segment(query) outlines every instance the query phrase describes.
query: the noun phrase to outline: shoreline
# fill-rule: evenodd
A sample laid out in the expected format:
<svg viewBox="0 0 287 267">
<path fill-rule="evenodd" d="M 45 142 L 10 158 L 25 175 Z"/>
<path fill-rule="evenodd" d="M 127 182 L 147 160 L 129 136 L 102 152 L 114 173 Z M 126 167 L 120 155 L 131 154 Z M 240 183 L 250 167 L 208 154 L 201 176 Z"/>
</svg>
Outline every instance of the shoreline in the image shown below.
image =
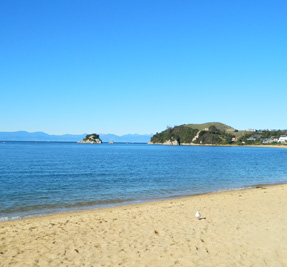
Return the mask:
<svg viewBox="0 0 287 267">
<path fill-rule="evenodd" d="M 187 146 L 191 145 L 189 146 L 216 146 L 214 147 L 218 146 L 221 147 L 219 146 L 226 147 L 251 147 L 266 148 L 264 147 L 269 148 L 287 148 L 287 145 L 222 145 L 218 144 L 220 145 L 212 144 L 180 144 L 186 146 Z"/>
<path fill-rule="evenodd" d="M 110 203 L 102 204 L 93 207 L 89 206 L 84 207 L 82 206 L 72 208 L 74 209 L 65 208 L 60 211 L 55 211 L 24 215 L 24 216 L 2 217 L 0 217 L 0 226 L 2 222 L 9 222 L 25 220 L 33 219 L 38 218 L 43 218 L 53 216 L 78 213 L 109 209 L 125 207 L 129 207 L 129 206 L 146 204 L 172 200 L 189 198 L 204 195 L 214 194 L 218 194 L 222 193 L 248 190 L 262 187 L 270 187 L 280 185 L 287 185 L 287 183 L 281 183 L 277 183 L 269 184 L 264 184 L 246 185 L 241 187 L 235 188 L 225 189 L 200 193 L 191 194 L 183 195 L 178 195 L 166 197 L 147 199 L 137 200 L 118 202 L 111 201 Z"/>
<path fill-rule="evenodd" d="M 80 266 L 84 265 L 109 266 L 121 265 L 126 266 L 188 266 L 192 265 L 199 266 L 283 266 L 287 264 L 286 250 L 287 246 L 287 184 L 278 184 L 274 185 L 258 185 L 250 189 L 209 193 L 159 201 L 117 207 L 58 214 L 19 220 L 0 222 L 0 248 L 1 266 L 21 266 L 25 265 L 50 266 Z M 194 215 L 198 209 L 201 214 L 201 220 L 197 220 Z"/>
<path fill-rule="evenodd" d="M 223 144 L 200 144 L 186 143 L 182 143 L 177 145 L 162 143 L 150 143 L 149 141 L 148 145 L 159 145 L 176 146 L 201 146 L 206 147 L 204 146 L 217 147 L 255 147 L 277 148 L 287 148 L 287 145 L 252 145 L 241 145 Z"/>
</svg>

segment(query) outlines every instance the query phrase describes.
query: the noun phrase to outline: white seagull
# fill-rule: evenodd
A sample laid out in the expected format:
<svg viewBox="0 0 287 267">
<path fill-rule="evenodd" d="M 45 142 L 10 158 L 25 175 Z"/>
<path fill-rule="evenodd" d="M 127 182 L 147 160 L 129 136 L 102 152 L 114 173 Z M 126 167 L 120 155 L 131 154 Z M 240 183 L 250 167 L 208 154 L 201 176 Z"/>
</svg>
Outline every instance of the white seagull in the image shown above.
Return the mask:
<svg viewBox="0 0 287 267">
<path fill-rule="evenodd" d="M 195 216 L 199 221 L 200 219 L 201 215 L 198 210 L 195 215 Z"/>
</svg>

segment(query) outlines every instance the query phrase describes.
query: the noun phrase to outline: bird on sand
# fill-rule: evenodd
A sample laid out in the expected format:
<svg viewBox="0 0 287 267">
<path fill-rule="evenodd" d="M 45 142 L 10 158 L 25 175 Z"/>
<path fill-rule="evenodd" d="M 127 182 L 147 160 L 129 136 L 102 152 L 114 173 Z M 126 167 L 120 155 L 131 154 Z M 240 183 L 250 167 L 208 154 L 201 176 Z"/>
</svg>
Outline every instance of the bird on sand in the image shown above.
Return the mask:
<svg viewBox="0 0 287 267">
<path fill-rule="evenodd" d="M 195 216 L 199 221 L 200 219 L 201 215 L 198 210 L 195 215 Z"/>
</svg>

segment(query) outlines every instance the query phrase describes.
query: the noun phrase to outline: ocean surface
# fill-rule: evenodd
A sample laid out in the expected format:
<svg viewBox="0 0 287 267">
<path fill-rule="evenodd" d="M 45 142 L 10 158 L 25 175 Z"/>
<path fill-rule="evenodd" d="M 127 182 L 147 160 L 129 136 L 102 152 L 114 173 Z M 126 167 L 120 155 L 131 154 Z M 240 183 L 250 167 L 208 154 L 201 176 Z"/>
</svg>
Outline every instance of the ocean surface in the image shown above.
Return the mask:
<svg viewBox="0 0 287 267">
<path fill-rule="evenodd" d="M 246 188 L 260 184 L 287 183 L 287 149 L 271 148 L 193 146 L 168 146 L 137 144 L 93 144 L 28 142 L 0 142 L 0 221 L 78 210 L 99 208 L 158 200 L 203 193 Z"/>
</svg>

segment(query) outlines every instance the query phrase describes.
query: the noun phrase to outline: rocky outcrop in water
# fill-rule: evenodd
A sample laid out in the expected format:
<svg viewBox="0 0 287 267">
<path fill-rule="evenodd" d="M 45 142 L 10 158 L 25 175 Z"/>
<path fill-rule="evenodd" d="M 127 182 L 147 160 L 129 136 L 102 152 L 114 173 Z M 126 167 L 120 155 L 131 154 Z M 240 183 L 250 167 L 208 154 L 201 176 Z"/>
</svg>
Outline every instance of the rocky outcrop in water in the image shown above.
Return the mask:
<svg viewBox="0 0 287 267">
<path fill-rule="evenodd" d="M 102 142 L 102 141 L 99 136 L 100 135 L 95 134 L 91 134 L 89 135 L 88 135 L 80 142 L 79 143 L 97 144 L 101 144 Z"/>
<path fill-rule="evenodd" d="M 179 145 L 179 142 L 176 140 L 166 140 L 166 141 L 162 143 L 158 142 L 150 142 L 147 144 L 151 144 L 166 145 Z"/>
</svg>

